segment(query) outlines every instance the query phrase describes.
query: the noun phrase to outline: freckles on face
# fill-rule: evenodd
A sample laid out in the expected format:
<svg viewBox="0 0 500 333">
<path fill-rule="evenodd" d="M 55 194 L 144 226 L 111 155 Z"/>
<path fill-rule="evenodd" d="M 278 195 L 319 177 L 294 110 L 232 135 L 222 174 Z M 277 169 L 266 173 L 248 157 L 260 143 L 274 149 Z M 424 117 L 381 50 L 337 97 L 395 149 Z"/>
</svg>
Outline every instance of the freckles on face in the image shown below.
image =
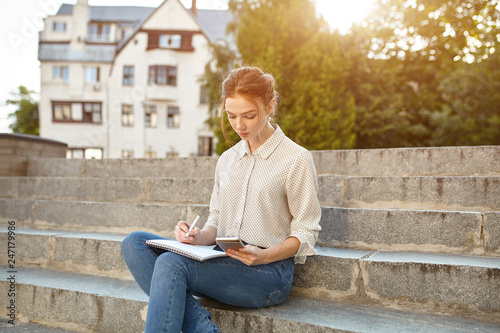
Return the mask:
<svg viewBox="0 0 500 333">
<path fill-rule="evenodd" d="M 253 112 L 257 114 L 258 112 L 258 107 L 252 102 L 238 95 L 232 98 L 230 97 L 226 98 L 225 105 L 229 116 L 233 115 L 236 116 L 241 116 L 246 115 Z"/>
<path fill-rule="evenodd" d="M 259 112 L 258 108 L 255 104 L 248 100 L 240 96 L 238 96 L 231 98 L 226 98 L 225 105 L 229 121 L 233 129 L 239 134 L 242 139 L 248 139 L 252 134 L 258 128 L 259 116 Z"/>
<path fill-rule="evenodd" d="M 274 128 L 269 121 L 269 116 L 274 105 L 274 101 L 268 105 L 266 112 L 266 107 L 263 102 L 259 101 L 255 103 L 240 96 L 237 95 L 230 98 L 226 98 L 225 103 L 226 112 L 230 123 L 232 127 L 242 140 L 244 140 L 248 142 L 251 153 L 252 152 L 259 148 L 274 132 Z"/>
</svg>

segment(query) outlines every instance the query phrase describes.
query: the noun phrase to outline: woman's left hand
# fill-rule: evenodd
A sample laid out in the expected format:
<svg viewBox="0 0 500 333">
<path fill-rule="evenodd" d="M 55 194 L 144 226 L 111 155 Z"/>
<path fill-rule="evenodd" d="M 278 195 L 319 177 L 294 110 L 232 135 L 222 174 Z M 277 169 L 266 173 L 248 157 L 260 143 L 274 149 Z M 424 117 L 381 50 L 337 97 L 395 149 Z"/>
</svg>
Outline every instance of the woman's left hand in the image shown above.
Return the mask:
<svg viewBox="0 0 500 333">
<path fill-rule="evenodd" d="M 249 266 L 265 264 L 269 263 L 267 254 L 266 250 L 260 248 L 252 245 L 246 245 L 245 247 L 238 249 L 240 250 L 229 249 L 226 253 L 228 256 L 238 260 Z"/>
</svg>

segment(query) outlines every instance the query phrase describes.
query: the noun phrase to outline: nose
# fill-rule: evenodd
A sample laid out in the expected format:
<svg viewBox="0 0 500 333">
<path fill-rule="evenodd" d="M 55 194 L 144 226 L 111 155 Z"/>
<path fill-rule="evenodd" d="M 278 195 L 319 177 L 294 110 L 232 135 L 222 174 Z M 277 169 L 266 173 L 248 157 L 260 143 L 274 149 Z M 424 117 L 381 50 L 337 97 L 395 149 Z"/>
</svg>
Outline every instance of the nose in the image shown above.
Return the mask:
<svg viewBox="0 0 500 333">
<path fill-rule="evenodd" d="M 236 121 L 236 130 L 240 130 L 244 128 L 244 123 L 243 119 L 239 118 L 237 118 Z"/>
</svg>

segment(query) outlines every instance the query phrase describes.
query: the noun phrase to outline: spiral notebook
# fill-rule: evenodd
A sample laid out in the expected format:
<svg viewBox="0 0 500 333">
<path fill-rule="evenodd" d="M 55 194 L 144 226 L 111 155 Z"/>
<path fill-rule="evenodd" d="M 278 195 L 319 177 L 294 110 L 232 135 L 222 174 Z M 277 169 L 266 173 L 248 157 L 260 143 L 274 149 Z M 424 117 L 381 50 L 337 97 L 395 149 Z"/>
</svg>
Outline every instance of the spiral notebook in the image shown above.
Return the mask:
<svg viewBox="0 0 500 333">
<path fill-rule="evenodd" d="M 147 246 L 159 248 L 169 251 L 174 252 L 187 257 L 201 261 L 204 261 L 212 258 L 228 256 L 224 252 L 215 250 L 214 251 L 212 246 L 207 246 L 193 245 L 182 243 L 176 240 L 153 239 L 145 241 Z"/>
</svg>

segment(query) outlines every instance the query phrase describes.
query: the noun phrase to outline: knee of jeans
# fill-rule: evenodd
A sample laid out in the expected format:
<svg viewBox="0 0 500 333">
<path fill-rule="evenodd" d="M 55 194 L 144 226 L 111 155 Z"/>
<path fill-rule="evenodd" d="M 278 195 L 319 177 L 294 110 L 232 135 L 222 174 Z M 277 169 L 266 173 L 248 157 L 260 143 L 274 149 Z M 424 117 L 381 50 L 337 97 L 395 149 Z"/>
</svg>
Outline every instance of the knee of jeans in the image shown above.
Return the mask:
<svg viewBox="0 0 500 333">
<path fill-rule="evenodd" d="M 155 263 L 155 267 L 159 266 L 162 268 L 168 268 L 172 271 L 176 271 L 176 272 L 182 269 L 185 265 L 184 257 L 172 252 L 164 252 L 158 257 Z"/>
<path fill-rule="evenodd" d="M 144 232 L 138 231 L 134 231 L 128 235 L 123 239 L 121 243 L 121 247 L 122 253 L 128 249 L 132 248 L 132 249 L 136 247 L 135 245 L 139 242 L 143 242 L 145 241 Z"/>
</svg>

